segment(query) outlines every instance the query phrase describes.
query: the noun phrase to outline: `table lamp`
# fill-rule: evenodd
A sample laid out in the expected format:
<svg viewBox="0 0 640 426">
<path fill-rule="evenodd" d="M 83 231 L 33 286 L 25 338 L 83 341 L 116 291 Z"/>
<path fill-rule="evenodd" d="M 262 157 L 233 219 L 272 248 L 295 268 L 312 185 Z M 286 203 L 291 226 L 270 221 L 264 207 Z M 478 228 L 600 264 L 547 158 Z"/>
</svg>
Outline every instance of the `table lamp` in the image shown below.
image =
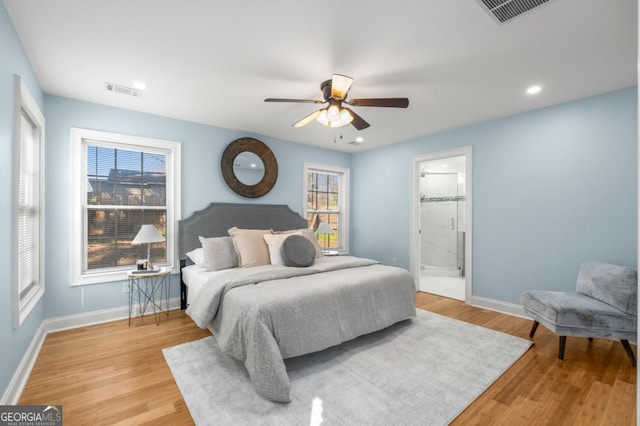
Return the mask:
<svg viewBox="0 0 640 426">
<path fill-rule="evenodd" d="M 150 247 L 151 243 L 159 242 L 163 242 L 166 240 L 153 224 L 144 224 L 139 231 L 133 240 L 131 244 L 147 244 L 147 269 L 152 269 L 153 265 L 151 261 L 150 252 Z"/>
<path fill-rule="evenodd" d="M 316 231 L 316 235 L 318 236 L 323 235 L 330 235 L 334 234 L 334 230 L 331 227 L 327 222 L 321 222 L 318 227 Z M 322 250 L 326 252 L 326 248 Z"/>
</svg>

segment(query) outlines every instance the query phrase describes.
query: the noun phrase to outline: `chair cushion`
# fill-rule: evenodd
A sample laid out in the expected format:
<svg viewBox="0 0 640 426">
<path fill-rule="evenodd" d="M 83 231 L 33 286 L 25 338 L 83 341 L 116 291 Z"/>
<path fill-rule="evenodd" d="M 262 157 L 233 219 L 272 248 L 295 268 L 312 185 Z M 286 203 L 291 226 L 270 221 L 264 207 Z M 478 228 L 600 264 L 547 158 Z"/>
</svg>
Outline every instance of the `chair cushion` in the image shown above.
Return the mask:
<svg viewBox="0 0 640 426">
<path fill-rule="evenodd" d="M 618 340 L 623 339 L 636 341 L 637 316 L 627 314 L 606 303 L 577 292 L 537 291 L 526 291 L 522 293 L 521 302 L 525 310 L 531 317 L 544 325 L 558 335 L 563 336 L 605 337 Z"/>
<path fill-rule="evenodd" d="M 586 261 L 581 266 L 577 282 L 576 290 L 580 293 L 606 303 L 622 311 L 632 315 L 637 315 L 637 271 L 632 268 L 595 261 Z"/>
</svg>

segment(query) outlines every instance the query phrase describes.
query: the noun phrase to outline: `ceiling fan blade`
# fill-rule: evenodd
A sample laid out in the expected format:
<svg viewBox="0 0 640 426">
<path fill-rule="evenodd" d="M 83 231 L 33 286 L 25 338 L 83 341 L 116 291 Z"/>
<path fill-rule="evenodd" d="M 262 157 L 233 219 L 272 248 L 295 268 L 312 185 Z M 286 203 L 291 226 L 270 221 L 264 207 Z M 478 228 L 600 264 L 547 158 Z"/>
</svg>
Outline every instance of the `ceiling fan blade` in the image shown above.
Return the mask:
<svg viewBox="0 0 640 426">
<path fill-rule="evenodd" d="M 352 115 L 353 119 L 354 120 L 350 123 L 358 130 L 362 130 L 367 128 L 371 125 L 365 121 L 362 117 L 357 114 L 352 110 L 348 108 L 343 108 L 345 109 Z"/>
<path fill-rule="evenodd" d="M 331 97 L 336 100 L 341 100 L 345 99 L 353 81 L 353 78 L 343 75 L 338 74 L 334 74 L 332 78 L 331 91 Z"/>
<path fill-rule="evenodd" d="M 284 102 L 303 103 L 307 103 L 322 104 L 326 101 L 318 100 L 296 99 L 294 99 L 272 98 L 267 98 L 263 100 L 266 102 Z"/>
<path fill-rule="evenodd" d="M 366 99 L 352 99 L 347 102 L 349 105 L 356 106 L 386 107 L 403 108 L 407 108 L 409 104 L 409 98 L 368 98 Z"/>
<path fill-rule="evenodd" d="M 293 124 L 291 125 L 294 127 L 302 127 L 306 125 L 317 118 L 320 114 L 322 110 L 322 109 L 315 111 L 312 113 Z"/>
</svg>

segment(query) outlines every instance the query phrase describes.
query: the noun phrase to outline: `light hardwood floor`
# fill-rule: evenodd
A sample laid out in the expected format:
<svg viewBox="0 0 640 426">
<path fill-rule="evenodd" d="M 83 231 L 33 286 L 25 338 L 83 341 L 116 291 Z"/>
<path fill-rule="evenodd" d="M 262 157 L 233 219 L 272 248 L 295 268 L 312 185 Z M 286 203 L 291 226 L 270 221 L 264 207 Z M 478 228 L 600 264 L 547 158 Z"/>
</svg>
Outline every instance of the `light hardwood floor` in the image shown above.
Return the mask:
<svg viewBox="0 0 640 426">
<path fill-rule="evenodd" d="M 175 425 L 192 424 L 192 420 L 161 352 L 162 348 L 205 337 L 210 332 L 198 329 L 183 312 L 173 310 L 168 318 L 163 316 L 158 327 L 151 316 L 138 320 L 129 328 L 126 320 L 49 334 L 46 339 L 20 400 L 21 404 L 63 404 L 64 425 L 162 424 Z M 636 425 L 636 369 L 631 366 L 620 343 L 597 338 L 590 344 L 587 339 L 568 338 L 564 361 L 557 360 L 557 337 L 541 326 L 536 334 L 532 348 L 455 420 L 453 425 L 531 425 Z M 527 339 L 531 321 L 468 306 L 459 301 L 418 292 L 416 305 L 421 308 Z"/>
</svg>

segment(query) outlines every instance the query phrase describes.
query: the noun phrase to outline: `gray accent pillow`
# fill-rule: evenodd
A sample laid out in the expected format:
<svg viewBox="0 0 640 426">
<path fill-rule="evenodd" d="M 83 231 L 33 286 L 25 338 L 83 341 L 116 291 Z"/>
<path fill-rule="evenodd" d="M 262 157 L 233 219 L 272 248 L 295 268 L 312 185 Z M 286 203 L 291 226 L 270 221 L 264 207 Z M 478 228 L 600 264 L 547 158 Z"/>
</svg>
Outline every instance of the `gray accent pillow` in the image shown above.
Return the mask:
<svg viewBox="0 0 640 426">
<path fill-rule="evenodd" d="M 199 239 L 202 245 L 204 258 L 203 264 L 197 266 L 203 266 L 206 271 L 215 271 L 225 269 L 233 268 L 238 266 L 238 257 L 231 237 L 220 237 L 206 238 L 199 236 Z"/>
<path fill-rule="evenodd" d="M 307 238 L 314 245 L 316 252 L 316 258 L 320 258 L 324 256 L 322 249 L 319 244 L 317 239 L 312 229 L 302 228 L 300 229 L 291 230 L 285 231 L 278 231 L 274 233 L 276 234 L 301 235 Z"/>
<path fill-rule="evenodd" d="M 608 304 L 628 314 L 637 315 L 637 270 L 632 268 L 595 261 L 585 261 L 581 266 L 577 282 L 576 291 Z"/>
<path fill-rule="evenodd" d="M 281 249 L 281 255 L 284 265 L 295 267 L 307 267 L 312 265 L 316 257 L 316 251 L 312 243 L 308 239 L 303 236 L 294 234 L 287 237 L 282 244 Z"/>
</svg>

